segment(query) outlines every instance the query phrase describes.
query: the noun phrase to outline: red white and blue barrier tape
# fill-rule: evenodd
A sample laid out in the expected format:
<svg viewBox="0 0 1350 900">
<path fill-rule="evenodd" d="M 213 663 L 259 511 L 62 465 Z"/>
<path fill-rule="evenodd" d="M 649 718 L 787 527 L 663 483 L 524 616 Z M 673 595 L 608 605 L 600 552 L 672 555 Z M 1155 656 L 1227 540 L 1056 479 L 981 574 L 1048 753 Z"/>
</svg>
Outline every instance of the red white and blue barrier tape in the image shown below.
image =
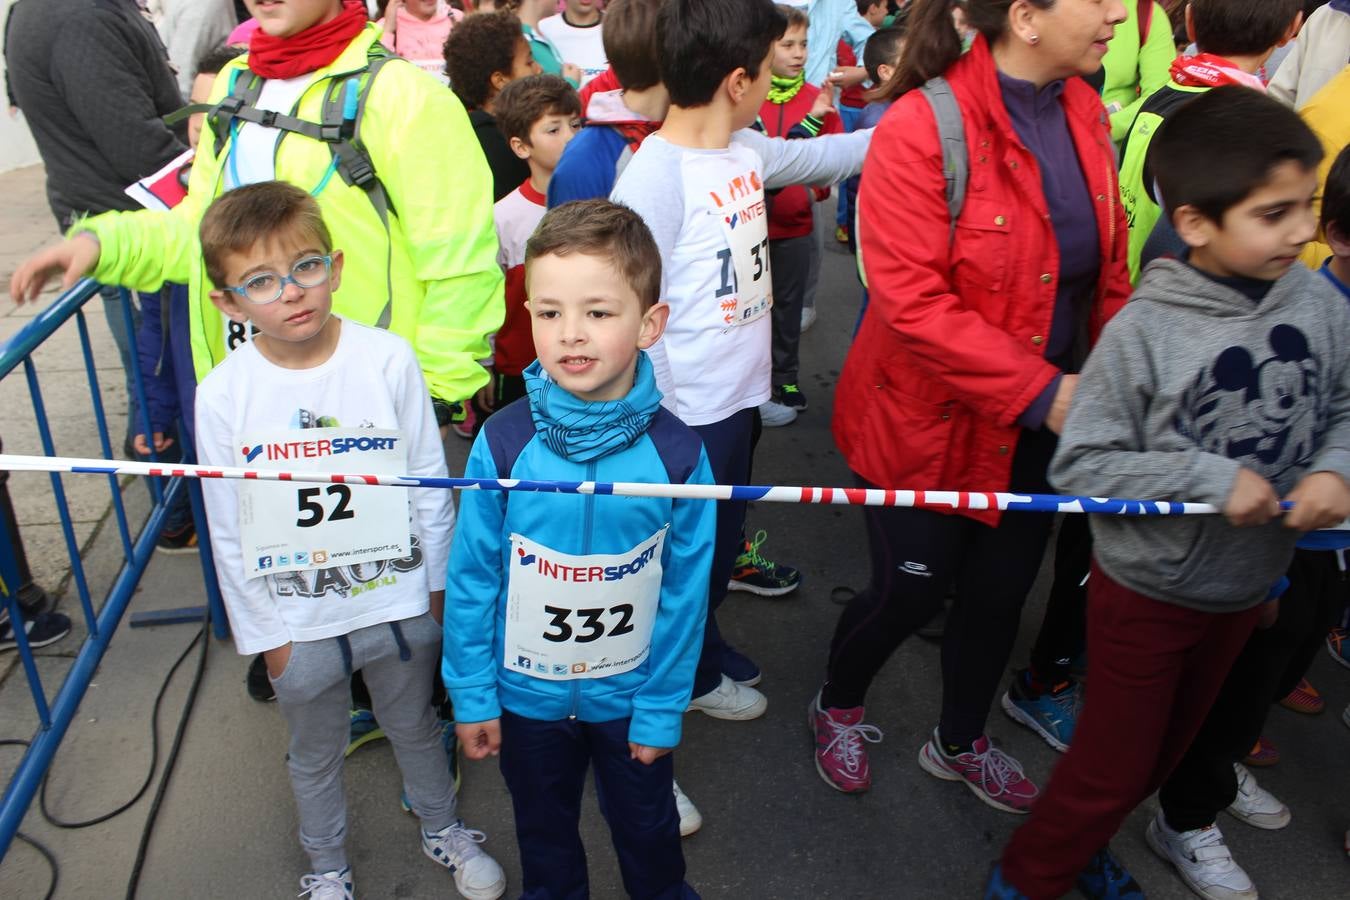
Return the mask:
<svg viewBox="0 0 1350 900">
<path fill-rule="evenodd" d="M 156 477 L 222 478 L 311 483 L 336 483 L 467 490 L 513 491 L 645 497 L 918 508 L 947 511 L 985 511 L 1086 513 L 1143 516 L 1212 515 L 1221 512 L 1213 504 L 1024 493 L 788 486 L 677 484 L 618 482 L 557 481 L 396 475 L 349 474 L 109 460 L 0 454 L 0 470 Z"/>
</svg>

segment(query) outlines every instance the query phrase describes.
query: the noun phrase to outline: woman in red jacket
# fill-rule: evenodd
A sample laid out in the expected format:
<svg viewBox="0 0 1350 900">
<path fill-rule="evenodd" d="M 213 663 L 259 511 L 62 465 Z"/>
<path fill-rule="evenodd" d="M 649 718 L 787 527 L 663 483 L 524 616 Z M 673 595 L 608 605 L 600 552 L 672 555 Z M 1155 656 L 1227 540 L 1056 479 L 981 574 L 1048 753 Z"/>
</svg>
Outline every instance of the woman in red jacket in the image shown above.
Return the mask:
<svg viewBox="0 0 1350 900">
<path fill-rule="evenodd" d="M 863 173 L 859 205 L 860 249 L 872 297 L 835 394 L 834 436 L 852 471 L 865 486 L 983 491 L 1049 492 L 1046 474 L 1090 338 L 1128 297 L 1124 224 L 1106 113 L 1097 94 L 1079 76 L 1097 71 L 1115 27 L 1127 15 L 1120 0 L 967 0 L 966 14 L 978 37 L 964 57 L 947 0 L 918 0 L 910 19 L 906 50 L 887 90 L 897 100 L 878 126 Z M 939 723 L 919 754 L 919 765 L 938 778 L 963 783 L 991 807 L 1025 814 L 1038 792 L 1016 761 L 991 745 L 984 731 L 990 705 L 1014 645 L 1022 604 L 1035 579 L 1052 525 L 1051 515 L 982 510 L 951 515 L 915 509 L 867 508 L 865 514 L 872 568 L 871 583 L 842 613 L 832 642 L 826 682 L 811 708 L 818 771 L 834 788 L 852 793 L 871 786 L 864 742 L 880 740 L 880 730 L 863 723 L 864 694 L 875 675 L 905 637 L 934 615 L 952 584 L 957 592 L 942 646 L 943 700 Z M 944 193 L 942 150 L 932 109 L 916 88 L 938 73 L 947 78 L 962 113 L 970 173 L 962 210 L 953 230 Z"/>
</svg>

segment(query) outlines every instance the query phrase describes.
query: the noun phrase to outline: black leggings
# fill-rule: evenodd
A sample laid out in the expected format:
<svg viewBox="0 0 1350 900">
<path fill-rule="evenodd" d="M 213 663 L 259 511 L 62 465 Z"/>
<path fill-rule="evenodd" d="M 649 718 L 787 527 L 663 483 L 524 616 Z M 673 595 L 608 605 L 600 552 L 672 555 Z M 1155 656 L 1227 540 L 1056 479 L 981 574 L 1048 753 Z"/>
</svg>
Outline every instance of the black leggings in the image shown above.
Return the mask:
<svg viewBox="0 0 1350 900">
<path fill-rule="evenodd" d="M 950 585 L 955 583 L 955 595 L 942 646 L 943 696 L 940 731 L 943 742 L 966 746 L 983 734 L 988 712 L 1016 639 L 1021 608 L 1037 576 L 1054 517 L 1047 513 L 1006 513 L 996 528 L 967 517 L 915 509 L 868 507 L 864 509 L 872 570 L 870 586 L 851 601 L 839 619 L 831 646 L 822 706 L 844 708 L 862 705 L 870 683 L 901 642 L 939 610 Z M 1045 471 L 1058 441 L 1050 431 L 1023 431 L 1014 456 L 1009 491 L 1048 492 Z"/>
<path fill-rule="evenodd" d="M 1083 652 L 1085 645 L 1087 591 L 1086 581 L 1091 565 L 1092 540 L 1087 515 L 1070 513 L 1062 518 L 1056 540 L 1053 583 L 1050 589 L 1043 621 L 1030 655 L 1031 671 L 1037 679 L 1048 685 L 1054 685 L 1068 680 L 1074 660 Z"/>
</svg>

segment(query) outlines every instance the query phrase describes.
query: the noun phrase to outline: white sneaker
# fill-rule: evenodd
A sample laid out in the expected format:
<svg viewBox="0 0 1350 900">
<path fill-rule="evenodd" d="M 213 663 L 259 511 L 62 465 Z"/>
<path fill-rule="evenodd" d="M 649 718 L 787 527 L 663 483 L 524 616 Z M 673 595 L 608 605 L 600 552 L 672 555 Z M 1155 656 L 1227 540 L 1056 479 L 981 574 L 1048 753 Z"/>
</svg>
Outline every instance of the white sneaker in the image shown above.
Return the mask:
<svg viewBox="0 0 1350 900">
<path fill-rule="evenodd" d="M 1183 832 L 1174 832 L 1163 820 L 1163 815 L 1160 811 L 1149 824 L 1146 833 L 1147 842 L 1157 855 L 1173 865 L 1180 877 L 1195 894 L 1208 900 L 1257 900 L 1258 892 L 1249 877 L 1235 862 L 1217 825 Z"/>
<path fill-rule="evenodd" d="M 1256 780 L 1247 768 L 1241 764 L 1235 762 L 1234 767 L 1238 782 L 1238 792 L 1236 798 L 1228 808 L 1228 812 L 1236 818 L 1255 827 L 1268 830 L 1278 830 L 1288 825 L 1291 820 L 1291 813 L 1287 806 L 1257 784 Z"/>
<path fill-rule="evenodd" d="M 701 711 L 712 717 L 727 720 L 751 720 L 763 715 L 767 708 L 767 698 L 755 688 L 737 683 L 724 674 L 717 688 L 703 695 L 693 698 L 686 711 Z"/>
<path fill-rule="evenodd" d="M 801 316 L 800 331 L 803 333 L 809 329 L 817 320 L 817 313 L 814 306 L 803 307 Z"/>
<path fill-rule="evenodd" d="M 467 828 L 460 821 L 438 832 L 421 831 L 421 847 L 427 856 L 453 873 L 456 890 L 461 896 L 470 900 L 495 900 L 506 892 L 506 879 L 501 866 L 478 846 L 487 838 L 483 832 Z"/>
<path fill-rule="evenodd" d="M 297 896 L 308 897 L 312 900 L 353 900 L 354 892 L 350 866 L 338 871 L 307 874 L 301 877 L 302 892 Z"/>
<path fill-rule="evenodd" d="M 690 799 L 680 788 L 677 782 L 672 781 L 673 790 L 679 821 L 679 832 L 681 837 L 689 836 L 696 832 L 702 827 L 703 821 L 702 815 Z"/>
<path fill-rule="evenodd" d="M 798 415 L 797 409 L 770 400 L 759 406 L 759 412 L 764 427 L 780 427 L 788 425 L 795 421 Z"/>
</svg>

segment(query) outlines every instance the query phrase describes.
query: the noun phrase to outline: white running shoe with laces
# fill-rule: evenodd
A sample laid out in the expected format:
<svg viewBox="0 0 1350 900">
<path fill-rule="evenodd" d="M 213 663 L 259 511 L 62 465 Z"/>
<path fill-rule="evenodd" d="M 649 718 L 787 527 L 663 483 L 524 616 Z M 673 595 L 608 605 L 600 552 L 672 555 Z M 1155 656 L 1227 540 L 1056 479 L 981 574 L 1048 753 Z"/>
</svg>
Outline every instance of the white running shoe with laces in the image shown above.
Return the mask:
<svg viewBox="0 0 1350 900">
<path fill-rule="evenodd" d="M 702 827 L 703 818 L 700 812 L 687 795 L 682 791 L 677 782 L 672 781 L 672 785 L 679 821 L 679 832 L 681 837 L 686 837 L 695 833 Z"/>
<path fill-rule="evenodd" d="M 301 877 L 302 892 L 297 896 L 307 897 L 311 900 L 354 900 L 354 890 L 350 866 L 338 871 L 307 874 Z"/>
<path fill-rule="evenodd" d="M 724 674 L 717 688 L 707 693 L 692 699 L 686 711 L 700 711 L 714 718 L 739 721 L 755 719 L 764 714 L 767 708 L 767 698 L 755 688 L 737 683 Z"/>
<path fill-rule="evenodd" d="M 1236 864 L 1219 828 L 1215 825 L 1183 832 L 1172 831 L 1159 812 L 1149 825 L 1146 832 L 1147 843 L 1160 858 L 1172 864 L 1181 878 L 1194 893 L 1208 900 L 1257 900 L 1258 893 L 1252 881 L 1241 867 Z"/>
<path fill-rule="evenodd" d="M 1234 817 L 1254 827 L 1269 830 L 1278 830 L 1288 825 L 1291 820 L 1291 813 L 1288 807 L 1276 798 L 1268 791 L 1259 786 L 1255 778 L 1246 767 L 1239 763 L 1235 763 L 1234 768 L 1238 782 L 1237 796 L 1227 810 Z"/>
<path fill-rule="evenodd" d="M 438 832 L 421 831 L 421 847 L 427 856 L 453 873 L 455 886 L 459 894 L 468 900 L 495 900 L 506 892 L 506 878 L 500 865 L 479 846 L 487 838 L 483 832 L 465 827 L 462 820 Z"/>
</svg>

